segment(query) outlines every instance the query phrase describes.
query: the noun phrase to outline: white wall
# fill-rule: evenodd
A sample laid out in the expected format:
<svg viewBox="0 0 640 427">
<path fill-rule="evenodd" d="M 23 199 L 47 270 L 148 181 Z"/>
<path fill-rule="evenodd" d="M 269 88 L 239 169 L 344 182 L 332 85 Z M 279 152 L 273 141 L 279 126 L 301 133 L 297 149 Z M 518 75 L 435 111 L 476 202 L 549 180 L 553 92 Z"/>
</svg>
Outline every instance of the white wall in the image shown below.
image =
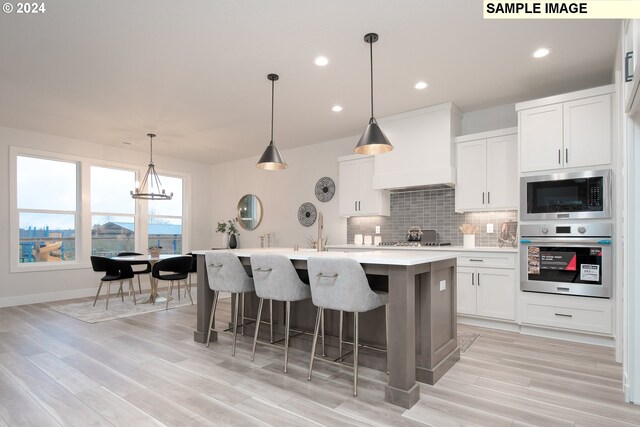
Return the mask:
<svg viewBox="0 0 640 427">
<path fill-rule="evenodd" d="M 88 267 L 54 271 L 10 273 L 9 262 L 9 233 L 14 231 L 9 229 L 9 194 L 10 188 L 9 163 L 9 146 L 16 146 L 51 152 L 98 159 L 146 168 L 148 161 L 148 153 L 135 151 L 15 129 L 0 127 L 0 191 L 3 195 L 5 208 L 0 209 L 0 240 L 0 307 L 92 295 L 96 293 L 98 276 Z M 210 194 L 211 177 L 211 165 L 203 164 L 156 155 L 154 159 L 160 173 L 163 169 L 190 174 L 193 198 L 191 209 L 191 248 L 211 247 L 213 224 L 210 214 L 212 202 L 209 197 L 197 196 Z M 129 189 L 118 189 L 118 191 L 129 191 Z"/>
<path fill-rule="evenodd" d="M 507 104 L 499 106 L 467 112 L 463 114 L 461 135 L 465 135 L 517 126 L 517 114 L 515 110 L 515 104 Z"/>
<path fill-rule="evenodd" d="M 306 237 L 317 235 L 317 223 L 310 227 L 301 226 L 297 218 L 298 207 L 305 202 L 311 202 L 324 217 L 324 235 L 328 236 L 329 244 L 337 244 L 346 243 L 346 219 L 339 217 L 338 198 L 337 194 L 328 202 L 324 203 L 317 200 L 314 193 L 315 184 L 322 176 L 332 177 L 339 192 L 337 157 L 353 153 L 352 149 L 358 141 L 356 136 L 293 149 L 282 150 L 281 153 L 288 165 L 287 169 L 279 171 L 267 171 L 256 168 L 258 156 L 213 166 L 209 195 L 214 199 L 210 219 L 214 223 L 236 217 L 238 200 L 245 194 L 253 193 L 261 199 L 263 206 L 263 221 L 255 231 L 240 230 L 239 243 L 241 247 L 260 247 L 260 235 L 271 232 L 271 247 L 291 247 L 295 244 L 306 247 Z M 217 245 L 221 245 L 222 235 L 216 234 L 214 238 Z"/>
</svg>

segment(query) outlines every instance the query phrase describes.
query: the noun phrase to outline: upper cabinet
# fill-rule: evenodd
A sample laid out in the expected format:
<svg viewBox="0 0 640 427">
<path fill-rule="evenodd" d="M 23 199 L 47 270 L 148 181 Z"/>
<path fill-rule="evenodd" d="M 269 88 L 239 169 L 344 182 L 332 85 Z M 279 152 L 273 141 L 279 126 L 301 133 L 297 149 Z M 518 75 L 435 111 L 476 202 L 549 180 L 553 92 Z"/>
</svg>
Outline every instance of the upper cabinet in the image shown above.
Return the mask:
<svg viewBox="0 0 640 427">
<path fill-rule="evenodd" d="M 622 90 L 622 95 L 625 107 L 625 111 L 630 116 L 634 116 L 640 109 L 640 61 L 638 57 L 640 54 L 640 19 L 633 19 L 624 21 L 624 33 L 622 39 L 622 53 L 621 57 L 622 63 L 620 67 L 622 71 L 622 76 L 624 80 L 624 84 Z"/>
<path fill-rule="evenodd" d="M 453 146 L 453 138 L 458 135 L 461 123 L 461 114 L 457 107 L 451 103 L 445 103 L 379 119 L 378 123 L 390 142 L 394 147 L 393 151 L 375 157 L 374 189 L 401 189 L 438 184 L 453 185 L 455 181 L 455 160 Z"/>
<path fill-rule="evenodd" d="M 456 138 L 456 159 L 457 181 L 455 194 L 456 212 L 513 209 L 517 209 L 518 201 L 517 140 L 517 127 L 471 135 L 467 135 Z"/>
<path fill-rule="evenodd" d="M 607 165 L 611 163 L 612 132 L 612 95 L 615 87 L 611 85 L 522 103 L 515 105 L 519 115 L 520 166 L 522 173 L 570 168 L 578 168 Z"/>
<path fill-rule="evenodd" d="M 381 215 L 388 216 L 390 213 L 390 199 L 388 191 L 382 190 L 375 190 L 373 187 L 374 165 L 374 156 L 351 155 L 339 158 L 339 183 L 338 187 L 339 209 L 341 216 L 372 216 Z"/>
</svg>

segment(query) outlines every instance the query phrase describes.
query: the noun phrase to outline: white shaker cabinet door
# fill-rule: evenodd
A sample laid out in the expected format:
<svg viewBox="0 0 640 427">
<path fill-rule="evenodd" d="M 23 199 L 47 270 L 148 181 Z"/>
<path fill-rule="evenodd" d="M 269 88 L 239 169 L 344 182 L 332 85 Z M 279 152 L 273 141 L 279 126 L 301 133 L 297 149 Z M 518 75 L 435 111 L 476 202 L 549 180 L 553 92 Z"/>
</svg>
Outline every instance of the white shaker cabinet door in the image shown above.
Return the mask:
<svg viewBox="0 0 640 427">
<path fill-rule="evenodd" d="M 499 137 L 489 138 L 486 144 L 487 150 L 487 204 L 489 208 L 498 209 L 517 209 L 518 205 L 518 186 L 519 180 L 517 166 L 517 134 Z"/>
<path fill-rule="evenodd" d="M 369 157 L 359 161 L 358 182 L 359 182 L 358 215 L 375 215 L 379 214 L 380 196 L 380 192 L 373 189 L 374 165 L 374 157 Z"/>
<path fill-rule="evenodd" d="M 515 284 L 514 270 L 503 269 L 477 268 L 477 314 L 483 316 L 508 320 L 515 320 Z"/>
<path fill-rule="evenodd" d="M 521 172 L 529 172 L 563 168 L 563 108 L 562 103 L 519 111 L 520 158 Z"/>
<path fill-rule="evenodd" d="M 457 156 L 457 166 L 456 201 L 456 211 L 462 211 L 486 208 L 486 139 L 472 141 L 456 144 Z"/>
<path fill-rule="evenodd" d="M 579 167 L 601 165 L 611 163 L 611 129 L 611 95 L 603 95 L 564 103 L 564 167 Z"/>
<path fill-rule="evenodd" d="M 351 160 L 349 161 L 343 161 L 339 163 L 339 188 L 338 192 L 339 198 L 339 208 L 341 216 L 351 216 L 357 214 L 358 190 L 359 169 L 358 160 Z"/>
<path fill-rule="evenodd" d="M 468 267 L 457 267 L 457 313 L 461 314 L 476 315 L 476 269 Z"/>
</svg>

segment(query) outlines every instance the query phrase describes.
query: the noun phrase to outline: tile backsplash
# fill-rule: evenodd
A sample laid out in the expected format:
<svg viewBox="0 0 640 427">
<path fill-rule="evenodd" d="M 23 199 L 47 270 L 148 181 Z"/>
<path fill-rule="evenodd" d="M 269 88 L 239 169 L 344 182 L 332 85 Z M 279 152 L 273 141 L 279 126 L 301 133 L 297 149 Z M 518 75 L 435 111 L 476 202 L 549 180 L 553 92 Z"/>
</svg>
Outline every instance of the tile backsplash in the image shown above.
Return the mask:
<svg viewBox="0 0 640 427">
<path fill-rule="evenodd" d="M 498 239 L 501 223 L 509 221 L 517 221 L 517 211 L 474 212 L 466 213 L 458 213 L 454 212 L 455 200 L 455 191 L 452 187 L 391 193 L 390 208 L 390 217 L 379 216 L 371 217 L 352 217 L 347 220 L 347 243 L 353 243 L 355 234 L 375 235 L 375 227 L 380 225 L 382 241 L 405 241 L 408 229 L 412 226 L 418 226 L 422 229 L 432 229 L 437 231 L 440 242 L 449 242 L 455 246 L 463 246 L 463 236 L 458 227 L 465 223 L 480 227 L 480 233 L 476 235 L 476 246 L 491 247 L 498 246 Z M 494 233 L 486 233 L 486 224 L 494 224 Z"/>
</svg>

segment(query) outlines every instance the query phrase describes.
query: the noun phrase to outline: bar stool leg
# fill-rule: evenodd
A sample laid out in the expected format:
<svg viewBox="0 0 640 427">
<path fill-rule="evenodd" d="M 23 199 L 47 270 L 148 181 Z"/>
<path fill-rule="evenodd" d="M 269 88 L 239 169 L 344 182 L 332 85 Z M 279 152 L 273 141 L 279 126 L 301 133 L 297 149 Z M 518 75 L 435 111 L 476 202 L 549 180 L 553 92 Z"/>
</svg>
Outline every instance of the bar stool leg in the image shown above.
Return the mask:
<svg viewBox="0 0 640 427">
<path fill-rule="evenodd" d="M 324 326 L 324 307 L 321 311 L 321 330 L 322 350 L 322 356 L 325 357 L 325 345 Z"/>
<path fill-rule="evenodd" d="M 260 324 L 261 324 L 260 320 L 261 318 L 264 299 L 260 297 L 259 302 L 257 316 L 256 320 L 256 324 L 254 336 L 253 346 L 252 351 L 251 362 L 254 362 L 256 347 L 259 332 Z"/>
<path fill-rule="evenodd" d="M 287 373 L 288 360 L 289 344 L 289 336 L 290 334 L 289 330 L 290 324 L 290 308 L 291 302 L 286 300 L 285 306 L 286 304 L 285 323 L 285 354 L 284 369 L 284 373 Z"/>
<path fill-rule="evenodd" d="M 237 336 L 238 318 L 239 300 L 241 296 L 240 293 L 237 293 L 235 299 L 235 308 L 234 313 L 233 332 L 234 336 L 233 339 L 232 352 L 232 356 L 235 356 L 235 353 Z"/>
<path fill-rule="evenodd" d="M 215 314 L 217 303 L 219 291 L 214 291 L 214 293 L 210 318 L 209 327 L 206 345 L 209 347 L 211 333 L 214 321 Z"/>
<path fill-rule="evenodd" d="M 344 312 L 340 309 L 339 316 L 339 357 L 342 357 L 343 339 L 343 328 Z"/>
<path fill-rule="evenodd" d="M 389 373 L 389 332 L 390 334 L 389 327 L 389 306 L 387 303 L 385 306 L 385 332 L 386 344 L 387 352 L 386 356 L 387 362 L 386 371 L 388 375 Z"/>
<path fill-rule="evenodd" d="M 312 376 L 312 372 L 314 360 L 317 341 L 320 323 L 321 313 L 322 309 L 318 307 L 317 311 L 314 331 L 314 335 L 312 344 L 309 369 L 308 376 L 308 381 L 310 381 Z"/>
<path fill-rule="evenodd" d="M 94 300 L 93 307 L 95 307 L 96 303 L 100 293 L 101 287 L 102 289 L 103 282 L 101 281 L 97 292 Z"/>
<path fill-rule="evenodd" d="M 358 349 L 359 345 L 358 322 L 358 314 L 356 311 L 354 314 L 354 347 L 353 351 L 354 357 L 354 380 L 353 378 L 354 384 L 354 389 L 353 393 L 354 397 L 357 397 L 358 373 Z"/>
<path fill-rule="evenodd" d="M 244 315 L 245 311 L 245 295 L 246 294 L 242 293 L 241 302 L 241 329 L 242 327 L 241 335 L 244 335 L 244 329 L 245 319 Z"/>
<path fill-rule="evenodd" d="M 273 300 L 270 299 L 269 301 L 270 321 L 269 319 L 270 327 L 270 343 L 272 344 L 274 343 L 273 324 Z"/>
</svg>

